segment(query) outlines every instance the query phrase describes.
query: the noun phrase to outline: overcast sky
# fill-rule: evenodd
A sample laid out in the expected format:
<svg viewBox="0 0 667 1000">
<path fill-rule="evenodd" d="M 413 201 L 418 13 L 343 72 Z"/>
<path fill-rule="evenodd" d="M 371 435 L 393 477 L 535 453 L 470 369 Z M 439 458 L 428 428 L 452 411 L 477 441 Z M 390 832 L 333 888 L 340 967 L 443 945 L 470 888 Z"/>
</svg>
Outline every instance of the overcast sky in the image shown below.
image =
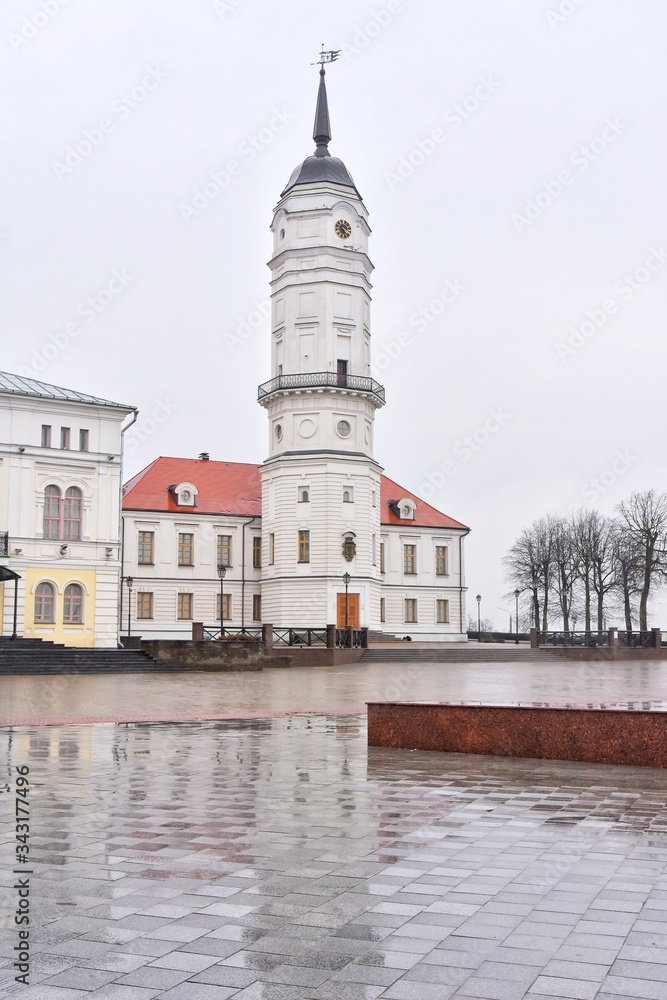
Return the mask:
<svg viewBox="0 0 667 1000">
<path fill-rule="evenodd" d="M 468 541 L 469 607 L 481 592 L 483 614 L 504 625 L 508 608 L 501 558 L 521 528 L 545 513 L 592 505 L 607 513 L 634 489 L 667 489 L 664 455 L 665 307 L 667 296 L 667 222 L 665 204 L 665 122 L 667 6 L 660 0 L 258 0 L 3 0 L 0 35 L 3 68 L 2 349 L 0 368 L 138 406 L 142 413 L 128 448 L 126 479 L 160 454 L 260 462 L 267 455 L 267 420 L 256 400 L 256 385 L 269 377 L 268 268 L 271 212 L 294 166 L 310 153 L 319 48 L 343 49 L 327 76 L 333 136 L 331 152 L 344 160 L 369 208 L 375 269 L 372 323 L 375 376 L 386 386 L 387 404 L 376 417 L 376 456 L 391 477 L 473 528 Z M 667 628 L 667 603 L 658 603 L 653 623 Z"/>
</svg>

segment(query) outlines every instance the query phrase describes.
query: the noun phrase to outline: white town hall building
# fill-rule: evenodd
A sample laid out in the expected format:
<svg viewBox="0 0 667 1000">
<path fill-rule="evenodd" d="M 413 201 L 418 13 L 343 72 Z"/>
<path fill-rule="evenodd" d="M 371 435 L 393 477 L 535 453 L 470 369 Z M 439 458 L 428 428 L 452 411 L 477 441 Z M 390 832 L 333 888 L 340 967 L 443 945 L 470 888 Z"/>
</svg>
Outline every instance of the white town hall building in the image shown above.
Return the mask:
<svg viewBox="0 0 667 1000">
<path fill-rule="evenodd" d="M 463 540 L 469 529 L 384 476 L 374 454 L 374 417 L 385 401 L 384 389 L 371 376 L 369 224 L 367 210 L 344 163 L 329 153 L 330 129 L 324 69 L 322 64 L 314 129 L 315 151 L 294 170 L 273 214 L 271 273 L 271 379 L 259 387 L 258 396 L 269 422 L 269 455 L 261 466 L 210 461 L 207 454 L 195 459 L 159 458 L 127 484 L 123 502 L 123 579 L 131 578 L 130 627 L 143 636 L 187 636 L 193 620 L 211 624 L 221 617 L 218 566 L 225 566 L 222 598 L 224 623 L 236 628 L 267 622 L 279 627 L 319 627 L 328 624 L 363 626 L 395 635 L 435 640 L 465 640 L 467 628 Z"/>
</svg>

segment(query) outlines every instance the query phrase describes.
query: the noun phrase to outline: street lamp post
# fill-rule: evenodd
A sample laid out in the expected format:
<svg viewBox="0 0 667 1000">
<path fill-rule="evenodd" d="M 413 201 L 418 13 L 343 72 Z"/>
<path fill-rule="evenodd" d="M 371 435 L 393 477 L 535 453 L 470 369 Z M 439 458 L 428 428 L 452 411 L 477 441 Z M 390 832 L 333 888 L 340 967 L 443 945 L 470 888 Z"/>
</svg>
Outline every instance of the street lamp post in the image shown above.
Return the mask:
<svg viewBox="0 0 667 1000">
<path fill-rule="evenodd" d="M 521 591 L 517 588 L 514 593 L 515 597 L 515 627 L 516 633 L 515 644 L 519 644 L 519 598 Z"/>
<path fill-rule="evenodd" d="M 513 626 L 512 621 L 513 617 L 511 612 L 510 612 L 506 609 L 498 607 L 497 610 L 500 610 L 509 615 L 509 633 L 511 634 L 513 631 Z"/>
<path fill-rule="evenodd" d="M 220 581 L 220 609 L 221 631 L 221 638 L 224 638 L 224 591 L 223 587 L 224 583 L 224 579 L 226 572 L 226 566 L 221 564 L 217 566 L 217 570 Z"/>
<path fill-rule="evenodd" d="M 126 576 L 126 581 L 128 589 L 128 623 L 127 627 L 128 639 L 129 640 L 131 633 L 131 598 L 133 582 L 133 578 L 130 576 Z"/>
<path fill-rule="evenodd" d="M 478 642 L 482 641 L 481 640 L 481 599 L 482 599 L 479 593 L 476 598 L 478 609 Z"/>
<path fill-rule="evenodd" d="M 349 624 L 348 615 L 348 589 L 351 578 L 350 574 L 346 572 L 343 576 L 343 580 L 345 587 L 345 628 L 347 629 Z"/>
</svg>

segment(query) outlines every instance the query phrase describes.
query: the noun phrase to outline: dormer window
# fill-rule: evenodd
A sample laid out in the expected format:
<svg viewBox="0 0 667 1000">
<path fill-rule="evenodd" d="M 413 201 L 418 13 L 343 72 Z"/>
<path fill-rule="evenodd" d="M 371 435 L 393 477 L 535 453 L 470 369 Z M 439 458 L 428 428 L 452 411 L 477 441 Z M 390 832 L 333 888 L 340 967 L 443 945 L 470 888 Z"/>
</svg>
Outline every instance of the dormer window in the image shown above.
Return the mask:
<svg viewBox="0 0 667 1000">
<path fill-rule="evenodd" d="M 387 505 L 400 520 L 414 520 L 417 503 L 411 498 L 403 498 L 399 500 L 390 500 Z"/>
<path fill-rule="evenodd" d="M 416 504 L 411 498 L 402 498 L 398 503 L 399 516 L 401 520 L 414 520 Z"/>
<path fill-rule="evenodd" d="M 198 488 L 191 483 L 184 482 L 180 484 L 168 487 L 168 490 L 172 496 L 177 506 L 192 507 L 196 506 L 196 498 L 198 494 Z"/>
</svg>

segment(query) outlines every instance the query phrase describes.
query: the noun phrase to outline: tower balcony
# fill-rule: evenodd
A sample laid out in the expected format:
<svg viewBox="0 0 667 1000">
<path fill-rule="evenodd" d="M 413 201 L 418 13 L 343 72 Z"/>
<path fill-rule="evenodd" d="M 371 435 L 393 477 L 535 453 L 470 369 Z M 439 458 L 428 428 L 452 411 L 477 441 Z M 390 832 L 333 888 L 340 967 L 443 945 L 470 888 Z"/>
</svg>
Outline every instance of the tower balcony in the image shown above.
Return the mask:
<svg viewBox="0 0 667 1000">
<path fill-rule="evenodd" d="M 258 387 L 258 401 L 262 402 L 269 396 L 282 391 L 297 390 L 319 390 L 328 389 L 366 394 L 372 396 L 376 406 L 382 406 L 385 402 L 385 388 L 370 377 L 327 371 L 323 372 L 280 375 L 264 383 Z"/>
</svg>

